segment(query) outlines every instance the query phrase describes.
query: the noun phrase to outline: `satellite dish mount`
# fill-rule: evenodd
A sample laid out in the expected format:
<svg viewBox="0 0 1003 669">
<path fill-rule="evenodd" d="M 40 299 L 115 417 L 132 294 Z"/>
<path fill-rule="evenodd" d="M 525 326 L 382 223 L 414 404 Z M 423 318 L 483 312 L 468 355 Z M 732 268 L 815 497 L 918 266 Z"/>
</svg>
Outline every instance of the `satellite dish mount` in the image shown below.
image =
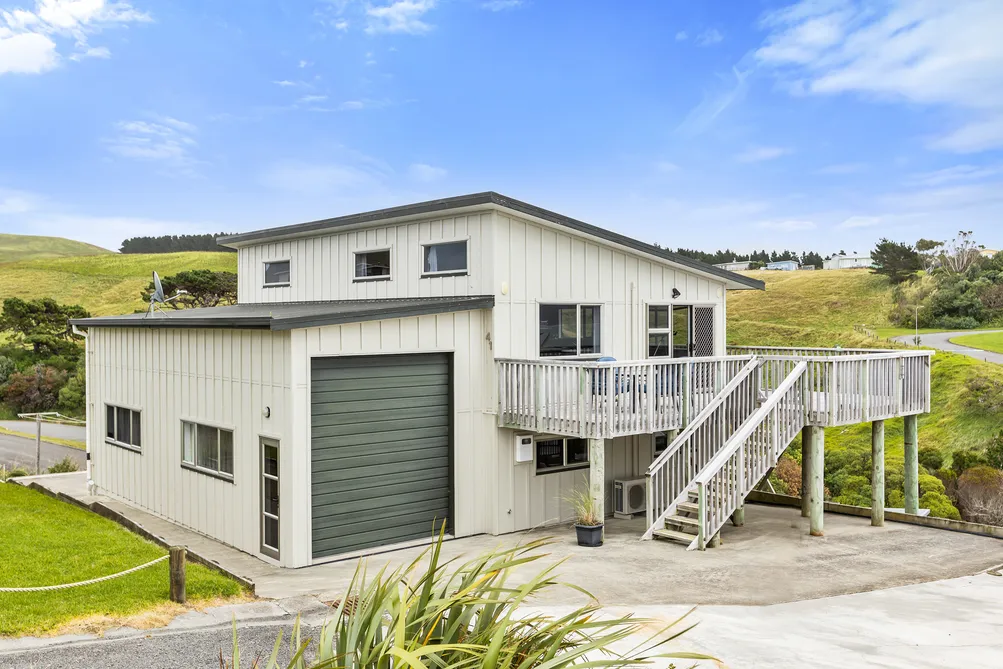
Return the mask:
<svg viewBox="0 0 1003 669">
<path fill-rule="evenodd" d="M 153 316 L 156 310 L 163 311 L 163 305 L 177 299 L 188 292 L 184 290 L 178 290 L 175 295 L 169 298 L 166 297 L 163 288 L 160 278 L 157 272 L 153 270 L 153 277 L 154 291 L 150 298 L 150 304 L 148 316 Z"/>
</svg>

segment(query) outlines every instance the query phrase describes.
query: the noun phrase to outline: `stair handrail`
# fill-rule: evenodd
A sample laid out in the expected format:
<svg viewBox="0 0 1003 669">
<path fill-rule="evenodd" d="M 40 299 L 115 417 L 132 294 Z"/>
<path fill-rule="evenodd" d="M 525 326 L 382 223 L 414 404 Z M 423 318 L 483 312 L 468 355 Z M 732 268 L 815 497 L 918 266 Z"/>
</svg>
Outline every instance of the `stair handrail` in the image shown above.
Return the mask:
<svg viewBox="0 0 1003 669">
<path fill-rule="evenodd" d="M 795 417 L 800 418 L 787 428 L 800 431 L 806 424 L 805 408 L 803 404 L 802 389 L 794 386 L 802 380 L 808 365 L 808 361 L 801 361 L 777 387 L 755 413 L 732 436 L 719 452 L 694 479 L 698 495 L 698 533 L 689 547 L 703 550 L 708 539 L 716 534 L 739 505 L 749 491 L 743 488 L 739 493 L 722 496 L 731 504 L 725 507 L 713 510 L 708 509 L 707 486 L 737 453 L 744 455 L 745 444 L 763 424 L 776 412 L 782 401 L 790 396 L 796 406 Z M 779 426 L 774 420 L 767 451 L 772 466 L 783 452 L 777 443 Z M 754 486 L 761 477 L 758 471 L 750 479 L 755 479 L 748 487 Z M 737 469 L 742 476 L 745 472 L 745 463 L 740 463 Z M 764 475 L 769 466 L 760 468 Z"/>
<path fill-rule="evenodd" d="M 680 450 L 740 385 L 758 371 L 762 361 L 754 355 L 749 361 L 695 417 L 651 464 L 645 472 L 647 496 L 647 528 L 641 539 L 646 540 L 651 538 L 654 531 L 674 510 L 677 504 L 686 496 L 689 486 L 683 486 L 672 499 L 660 499 L 653 480 L 665 466 L 668 461 Z M 662 504 L 655 504 L 658 500 Z"/>
</svg>

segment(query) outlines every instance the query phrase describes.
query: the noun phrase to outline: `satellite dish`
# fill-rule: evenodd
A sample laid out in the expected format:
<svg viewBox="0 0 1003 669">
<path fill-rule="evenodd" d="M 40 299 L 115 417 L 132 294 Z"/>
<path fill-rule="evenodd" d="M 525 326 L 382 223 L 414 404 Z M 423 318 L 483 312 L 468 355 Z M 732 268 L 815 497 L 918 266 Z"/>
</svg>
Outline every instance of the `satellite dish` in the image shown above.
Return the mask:
<svg viewBox="0 0 1003 669">
<path fill-rule="evenodd" d="M 161 281 L 157 272 L 153 270 L 153 281 L 155 290 L 151 298 L 151 302 L 165 303 L 166 299 Z"/>
</svg>

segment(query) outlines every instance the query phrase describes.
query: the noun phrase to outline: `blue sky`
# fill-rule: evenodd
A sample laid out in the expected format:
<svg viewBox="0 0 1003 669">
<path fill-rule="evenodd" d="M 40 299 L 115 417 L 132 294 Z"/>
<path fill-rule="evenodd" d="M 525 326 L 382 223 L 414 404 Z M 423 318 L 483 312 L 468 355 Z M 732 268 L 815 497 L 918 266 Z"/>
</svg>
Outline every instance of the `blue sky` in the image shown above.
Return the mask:
<svg viewBox="0 0 1003 669">
<path fill-rule="evenodd" d="M 68 236 L 116 249 L 123 238 L 136 235 L 250 230 L 474 191 L 493 190 L 651 242 L 709 250 L 787 247 L 824 252 L 866 250 L 880 237 L 945 239 L 970 228 L 986 247 L 1003 247 L 1003 2 L 997 0 L 773 1 L 375 0 L 201 1 L 0 0 L 0 231 Z"/>
</svg>

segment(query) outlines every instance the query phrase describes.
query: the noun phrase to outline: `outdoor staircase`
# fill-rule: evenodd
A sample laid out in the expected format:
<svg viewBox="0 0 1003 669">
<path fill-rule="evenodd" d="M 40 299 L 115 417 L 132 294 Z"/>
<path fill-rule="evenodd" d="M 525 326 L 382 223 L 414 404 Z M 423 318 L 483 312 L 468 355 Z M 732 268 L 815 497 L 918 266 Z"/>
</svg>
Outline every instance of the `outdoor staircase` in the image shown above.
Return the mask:
<svg viewBox="0 0 1003 669">
<path fill-rule="evenodd" d="M 754 358 L 722 390 L 651 465 L 646 473 L 648 494 L 646 539 L 656 538 L 684 544 L 690 549 L 704 549 L 736 510 L 744 504 L 744 499 L 776 463 L 783 452 L 807 423 L 805 374 L 808 363 L 783 365 Z"/>
</svg>

